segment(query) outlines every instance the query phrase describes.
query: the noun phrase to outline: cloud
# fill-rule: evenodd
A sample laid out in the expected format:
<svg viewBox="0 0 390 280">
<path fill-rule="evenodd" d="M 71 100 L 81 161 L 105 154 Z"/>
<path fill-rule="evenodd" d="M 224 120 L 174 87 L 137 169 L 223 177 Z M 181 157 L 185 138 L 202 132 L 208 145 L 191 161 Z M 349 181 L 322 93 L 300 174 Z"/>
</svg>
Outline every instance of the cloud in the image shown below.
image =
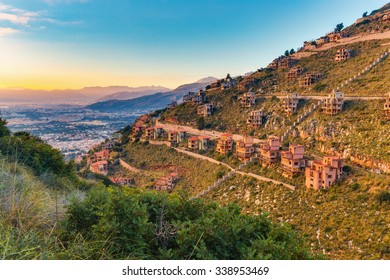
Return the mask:
<svg viewBox="0 0 390 280">
<path fill-rule="evenodd" d="M 44 23 L 62 25 L 78 25 L 82 23 L 81 21 L 63 21 L 48 17 L 47 12 L 39 11 L 35 12 L 17 8 L 0 2 L 0 20 L 1 36 L 9 34 L 17 33 L 27 28 L 33 28 L 32 23 Z M 83 3 L 89 0 L 42 0 L 48 3 L 71 2 L 78 2 Z M 42 30 L 42 24 L 38 29 Z"/>
<path fill-rule="evenodd" d="M 10 28 L 1 28 L 0 26 L 0 37 L 3 36 L 9 35 L 17 33 L 21 32 L 20 31 L 16 29 Z"/>
<path fill-rule="evenodd" d="M 1 21 L 5 21 L 18 25 L 26 25 L 33 20 L 39 18 L 40 14 L 38 13 L 16 8 L 9 5 L 6 5 L 2 3 L 0 3 L 0 23 Z"/>
</svg>

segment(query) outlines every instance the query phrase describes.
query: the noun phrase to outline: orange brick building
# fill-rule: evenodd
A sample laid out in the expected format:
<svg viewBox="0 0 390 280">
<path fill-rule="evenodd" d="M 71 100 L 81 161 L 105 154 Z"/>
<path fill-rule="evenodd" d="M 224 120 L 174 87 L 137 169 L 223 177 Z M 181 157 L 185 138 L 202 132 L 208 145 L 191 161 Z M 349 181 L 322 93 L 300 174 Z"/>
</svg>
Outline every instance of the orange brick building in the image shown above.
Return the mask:
<svg viewBox="0 0 390 280">
<path fill-rule="evenodd" d="M 280 138 L 274 136 L 270 136 L 267 140 L 266 143 L 260 145 L 260 161 L 264 164 L 270 164 L 275 163 L 277 162 L 280 155 L 280 149 L 281 145 Z"/>
<path fill-rule="evenodd" d="M 322 188 L 328 188 L 338 180 L 339 180 L 343 172 L 344 160 L 338 156 L 325 156 L 322 161 L 314 161 L 310 162 L 308 168 L 307 166 L 305 171 L 306 181 L 306 187 L 311 188 L 318 190 Z"/>
<path fill-rule="evenodd" d="M 219 153 L 223 154 L 227 154 L 232 151 L 233 151 L 233 135 L 231 134 L 222 134 L 220 139 L 217 141 L 216 150 Z"/>
<path fill-rule="evenodd" d="M 296 173 L 300 172 L 303 168 L 305 168 L 307 164 L 307 160 L 305 159 L 304 158 L 304 147 L 303 145 L 295 144 L 291 144 L 288 151 L 282 151 L 281 154 L 281 164 L 282 168 L 285 172 L 284 174 L 291 176 Z"/>
<path fill-rule="evenodd" d="M 242 161 L 247 161 L 251 158 L 255 151 L 253 144 L 253 138 L 251 137 L 243 137 L 243 139 L 236 142 L 236 156 Z"/>
<path fill-rule="evenodd" d="M 105 160 L 101 161 L 99 161 L 95 162 L 90 165 L 90 171 L 96 174 L 105 175 L 109 174 L 108 173 L 108 162 Z"/>
<path fill-rule="evenodd" d="M 335 115 L 341 112 L 342 112 L 344 104 L 344 93 L 335 91 L 333 93 L 329 95 L 325 98 L 322 107 L 323 114 L 324 113 L 328 115 Z"/>
<path fill-rule="evenodd" d="M 252 127 L 257 128 L 261 127 L 261 126 L 263 123 L 263 118 L 265 114 L 264 113 L 262 110 L 254 110 L 256 111 L 251 111 L 248 116 L 247 120 L 247 124 L 250 124 Z"/>
<path fill-rule="evenodd" d="M 299 100 L 298 94 L 294 93 L 285 97 L 283 100 L 283 104 L 284 110 L 288 115 L 290 115 L 297 111 Z"/>
<path fill-rule="evenodd" d="M 255 93 L 253 92 L 247 92 L 246 94 L 245 92 L 241 98 L 241 103 L 242 107 L 247 108 L 251 108 L 254 104 L 255 106 L 256 100 Z"/>
</svg>

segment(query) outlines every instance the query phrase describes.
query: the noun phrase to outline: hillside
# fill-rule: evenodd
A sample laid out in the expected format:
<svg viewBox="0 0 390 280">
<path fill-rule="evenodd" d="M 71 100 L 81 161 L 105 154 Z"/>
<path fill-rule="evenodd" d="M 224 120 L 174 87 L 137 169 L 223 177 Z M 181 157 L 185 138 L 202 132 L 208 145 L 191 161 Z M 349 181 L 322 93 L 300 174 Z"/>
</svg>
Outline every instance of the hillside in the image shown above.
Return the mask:
<svg viewBox="0 0 390 280">
<path fill-rule="evenodd" d="M 257 182 L 249 178 L 243 180 L 242 177 L 234 177 L 207 195 L 210 200 L 216 200 L 223 205 L 234 202 L 240 205 L 245 213 L 256 215 L 268 212 L 275 222 L 286 222 L 293 225 L 295 229 L 301 232 L 310 240 L 312 250 L 323 253 L 327 258 L 334 259 L 390 259 L 389 237 L 390 209 L 388 204 L 379 202 L 378 196 L 379 190 L 390 189 L 390 177 L 383 175 L 375 175 L 360 169 L 353 169 L 346 180 L 329 189 L 319 192 L 309 191 L 304 187 L 294 191 L 275 185 Z"/>
<path fill-rule="evenodd" d="M 389 49 L 390 39 L 387 24 L 368 34 L 364 33 L 373 28 L 367 21 L 363 32 L 351 26 L 342 31 L 349 35 L 336 42 L 325 44 L 311 51 L 301 51 L 291 56 L 292 62 L 287 67 L 265 68 L 247 76 L 234 77 L 233 85 L 226 81 L 229 77 L 207 87 L 204 103 L 213 105 L 210 115 L 198 116 L 199 105 L 191 101 L 144 116 L 136 122 L 137 126 L 156 126 L 164 128 L 166 133 L 170 130 L 185 130 L 192 135 L 206 135 L 210 137 L 209 150 L 194 151 L 206 161 L 216 160 L 218 165 L 227 164 L 234 172 L 228 174 L 208 187 L 197 183 L 190 188 L 196 196 L 216 201 L 222 206 L 233 202 L 240 205 L 245 213 L 253 215 L 269 214 L 273 221 L 291 223 L 295 229 L 310 240 L 312 252 L 324 254 L 329 259 L 389 259 L 388 232 L 389 217 L 390 165 L 390 121 L 386 119 L 383 109 L 390 85 L 390 66 Z M 246 135 L 255 136 L 255 150 L 271 135 L 283 137 L 281 149 L 285 151 L 291 143 L 304 144 L 305 159 L 316 160 L 326 155 L 338 155 L 344 158 L 343 176 L 329 188 L 317 191 L 305 187 L 305 175 L 301 172 L 290 177 L 283 173 L 279 163 L 266 166 L 260 164 L 258 151 L 248 163 L 240 162 L 234 151 L 222 156 L 215 149 L 222 132 L 234 133 L 235 141 Z M 172 149 L 159 146 L 168 142 L 165 134 L 146 145 L 129 143 L 124 150 L 129 149 L 128 160 L 141 157 L 145 166 L 151 167 L 166 161 L 166 156 L 159 157 L 167 149 L 178 160 L 181 155 Z M 317 107 L 319 102 L 337 88 L 345 94 L 345 101 L 341 112 L 332 116 L 326 115 Z M 299 99 L 297 111 L 291 114 L 285 112 L 283 98 L 290 93 L 298 93 Z M 264 116 L 260 127 L 255 128 L 247 124 L 248 114 L 255 110 L 262 110 Z M 319 73 L 319 79 L 306 88 L 300 85 L 299 78 L 313 72 Z M 241 105 L 245 92 L 254 92 L 256 104 L 246 107 Z M 335 61 L 339 49 L 347 49 L 351 55 L 345 60 Z M 287 73 L 296 66 L 303 70 L 297 78 L 287 79 Z M 189 174 L 196 173 L 203 176 L 204 168 L 188 166 Z M 184 142 L 179 144 L 177 149 L 189 151 L 188 144 Z M 388 10 L 387 6 L 371 14 L 376 16 Z M 139 159 L 132 162 L 139 168 Z M 369 64 L 373 66 L 363 72 Z M 141 143 L 146 135 L 142 133 Z M 182 189 L 178 187 L 173 193 Z M 140 140 L 131 136 L 134 141 Z M 157 117 L 158 123 L 153 119 Z"/>
<path fill-rule="evenodd" d="M 150 95 L 132 99 L 128 100 L 118 99 L 110 100 L 102 102 L 98 102 L 87 106 L 86 108 L 98 111 L 107 112 L 125 111 L 144 110 L 150 110 L 163 108 L 172 102 L 176 102 L 180 101 L 183 96 L 190 91 L 197 91 L 206 87 L 211 81 L 215 81 L 216 78 L 209 77 L 200 80 L 194 83 L 187 84 L 179 86 L 175 90 L 166 92 L 160 92 Z"/>
</svg>

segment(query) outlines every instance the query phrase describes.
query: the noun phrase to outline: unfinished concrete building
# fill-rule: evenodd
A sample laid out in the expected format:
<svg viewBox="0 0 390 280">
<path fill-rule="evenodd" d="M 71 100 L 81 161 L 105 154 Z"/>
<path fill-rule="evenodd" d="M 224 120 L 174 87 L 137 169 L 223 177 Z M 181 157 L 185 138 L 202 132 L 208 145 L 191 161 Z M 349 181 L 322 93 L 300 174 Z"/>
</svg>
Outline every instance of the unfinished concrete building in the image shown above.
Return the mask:
<svg viewBox="0 0 390 280">
<path fill-rule="evenodd" d="M 132 185 L 130 184 L 134 181 L 131 178 L 118 176 L 110 176 L 109 178 L 111 182 L 118 185 L 125 186 Z"/>
<path fill-rule="evenodd" d="M 290 115 L 297 111 L 299 100 L 298 94 L 297 93 L 293 93 L 295 94 L 287 95 L 283 100 L 283 107 L 286 114 Z"/>
<path fill-rule="evenodd" d="M 209 147 L 210 141 L 210 137 L 206 136 L 194 136 L 188 139 L 188 148 L 192 150 L 207 150 Z"/>
<path fill-rule="evenodd" d="M 320 75 L 318 73 L 312 72 L 311 73 L 307 73 L 300 78 L 299 81 L 299 86 L 302 87 L 309 87 L 316 83 L 319 79 Z"/>
<path fill-rule="evenodd" d="M 158 190 L 164 191 L 168 191 L 172 190 L 175 186 L 175 184 L 179 179 L 179 175 L 176 173 L 170 173 L 169 175 L 162 177 L 158 178 L 155 184 L 155 189 Z"/>
<path fill-rule="evenodd" d="M 132 127 L 132 134 L 136 136 L 141 136 L 142 132 L 146 129 L 145 128 L 144 126 L 136 125 Z"/>
<path fill-rule="evenodd" d="M 222 134 L 220 139 L 218 139 L 216 147 L 216 152 L 220 153 L 221 154 L 227 154 L 233 150 L 233 136 L 234 135 L 225 133 L 226 134 Z"/>
<path fill-rule="evenodd" d="M 288 80 L 295 80 L 301 73 L 302 75 L 303 69 L 302 67 L 298 65 L 299 66 L 292 67 L 286 74 L 287 81 Z"/>
<path fill-rule="evenodd" d="M 390 92 L 389 95 L 386 99 L 384 106 L 385 119 L 386 118 L 388 120 L 390 120 Z"/>
<path fill-rule="evenodd" d="M 256 100 L 255 93 L 253 92 L 247 92 L 246 94 L 245 92 L 241 98 L 241 103 L 242 107 L 247 108 L 251 108 L 254 104 L 255 106 Z"/>
<path fill-rule="evenodd" d="M 239 159 L 240 160 L 245 162 L 246 161 L 250 160 L 255 151 L 253 144 L 253 139 L 252 137 L 248 137 L 244 136 L 243 139 L 236 142 L 236 155 Z"/>
<path fill-rule="evenodd" d="M 197 114 L 201 116 L 206 117 L 211 116 L 214 110 L 214 108 L 213 104 L 209 103 L 197 107 Z"/>
<path fill-rule="evenodd" d="M 189 93 L 183 96 L 183 103 L 187 103 L 192 102 L 194 97 L 196 93 L 194 92 L 189 92 Z"/>
<path fill-rule="evenodd" d="M 227 78 L 222 82 L 221 83 L 221 90 L 224 90 L 232 88 L 236 85 L 236 80 L 228 77 L 229 78 Z"/>
<path fill-rule="evenodd" d="M 164 130 L 162 126 L 155 126 L 151 127 L 147 127 L 145 130 L 145 138 L 148 139 L 156 139 L 162 137 L 164 134 Z"/>
<path fill-rule="evenodd" d="M 146 139 L 150 139 L 154 138 L 154 127 L 147 127 L 145 130 L 145 137 Z"/>
<path fill-rule="evenodd" d="M 318 190 L 324 188 L 328 188 L 338 180 L 339 180 L 342 175 L 343 171 L 344 162 L 342 158 L 338 156 L 325 156 L 322 161 L 314 160 L 316 161 L 310 161 L 307 166 L 305 170 L 306 183 L 306 187 L 311 188 Z"/>
<path fill-rule="evenodd" d="M 283 172 L 284 175 L 290 176 L 290 177 L 299 172 L 305 168 L 307 164 L 307 160 L 305 159 L 304 158 L 304 147 L 303 145 L 295 144 L 291 144 L 288 151 L 282 151 L 281 154 L 281 165 Z"/>
<path fill-rule="evenodd" d="M 95 162 L 90 165 L 90 171 L 93 173 L 101 175 L 105 175 L 105 177 L 108 173 L 108 162 L 105 160 L 101 161 L 99 161 Z"/>
<path fill-rule="evenodd" d="M 210 138 L 209 136 L 201 135 L 203 136 L 199 136 L 199 150 L 208 150 L 210 146 Z"/>
<path fill-rule="evenodd" d="M 327 36 L 323 36 L 315 40 L 316 44 L 318 45 L 316 46 L 322 45 L 326 43 L 329 43 L 329 36 L 325 35 Z"/>
<path fill-rule="evenodd" d="M 172 145 L 178 144 L 179 143 L 178 138 L 178 132 L 173 130 L 174 131 L 169 131 L 168 134 L 168 140 L 171 144 Z"/>
<path fill-rule="evenodd" d="M 317 48 L 317 44 L 316 44 L 314 40 L 314 42 L 312 41 L 305 41 L 304 44 L 303 48 L 306 52 L 307 51 L 313 50 Z"/>
<path fill-rule="evenodd" d="M 261 144 L 260 147 L 260 161 L 263 165 L 268 164 L 276 163 L 280 155 L 280 149 L 281 145 L 280 138 L 274 136 L 270 136 L 267 140 L 266 143 Z"/>
<path fill-rule="evenodd" d="M 339 62 L 342 61 L 346 60 L 350 58 L 351 58 L 351 50 L 347 48 L 345 48 L 337 50 L 335 58 L 335 61 Z"/>
<path fill-rule="evenodd" d="M 249 113 L 247 120 L 247 124 L 250 124 L 253 128 L 257 128 L 261 127 L 263 123 L 263 119 L 265 116 L 263 110 L 254 110 Z"/>
<path fill-rule="evenodd" d="M 331 115 L 335 115 L 341 112 L 342 112 L 344 104 L 344 93 L 335 91 L 331 94 L 327 96 L 324 100 L 322 107 L 322 111 L 324 114 Z"/>
<path fill-rule="evenodd" d="M 179 142 L 183 142 L 186 138 L 187 137 L 187 133 L 186 130 L 182 129 L 179 129 L 177 130 L 178 134 L 178 140 Z"/>
<path fill-rule="evenodd" d="M 254 84 L 255 79 L 253 78 L 246 78 L 238 84 L 238 90 L 243 91 L 248 90 L 255 85 Z"/>
<path fill-rule="evenodd" d="M 274 69 L 274 70 L 278 68 L 278 63 L 280 59 L 278 58 L 276 59 L 274 59 L 267 67 L 267 68 Z"/>
<path fill-rule="evenodd" d="M 194 105 L 199 105 L 204 103 L 205 101 L 206 103 L 206 93 L 204 91 L 200 90 L 200 91 L 196 93 L 193 97 L 192 101 Z"/>
<path fill-rule="evenodd" d="M 89 164 L 94 163 L 100 161 L 108 160 L 110 153 L 110 151 L 105 149 L 99 152 L 96 152 L 92 155 L 87 158 L 87 163 Z"/>
<path fill-rule="evenodd" d="M 329 38 L 329 42 L 335 42 L 341 39 L 342 38 L 342 34 L 339 32 L 332 32 L 334 33 L 330 33 L 327 35 Z"/>
<path fill-rule="evenodd" d="M 282 58 L 278 63 L 278 68 L 283 69 L 285 69 L 291 67 L 295 62 L 295 60 L 289 56 Z"/>
</svg>

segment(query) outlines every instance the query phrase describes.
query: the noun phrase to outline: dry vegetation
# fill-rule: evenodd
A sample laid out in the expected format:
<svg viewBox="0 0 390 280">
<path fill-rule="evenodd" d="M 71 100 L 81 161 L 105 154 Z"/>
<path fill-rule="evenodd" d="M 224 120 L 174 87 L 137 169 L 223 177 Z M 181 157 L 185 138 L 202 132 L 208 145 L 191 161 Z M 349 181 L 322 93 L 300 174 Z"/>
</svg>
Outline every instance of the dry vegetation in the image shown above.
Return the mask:
<svg viewBox="0 0 390 280">
<path fill-rule="evenodd" d="M 327 258 L 336 259 L 390 259 L 390 231 L 389 227 L 390 221 L 390 203 L 381 203 L 378 198 L 381 193 L 390 190 L 390 180 L 388 176 L 372 174 L 362 169 L 354 168 L 345 179 L 328 190 L 319 191 L 309 190 L 304 187 L 299 188 L 295 191 L 291 191 L 283 187 L 265 183 L 260 183 L 250 178 L 234 177 L 207 195 L 210 199 L 220 201 L 223 205 L 233 202 L 238 204 L 242 207 L 244 212 L 257 215 L 268 212 L 274 221 L 287 222 L 309 239 L 315 252 L 323 253 Z"/>
<path fill-rule="evenodd" d="M 140 187 L 152 187 L 154 182 L 157 178 L 168 174 L 171 172 L 177 172 L 181 178 L 177 183 L 176 190 L 185 189 L 191 194 L 195 194 L 205 189 L 216 181 L 224 174 L 228 172 L 227 168 L 221 165 L 217 165 L 203 160 L 193 158 L 187 155 L 178 152 L 171 148 L 164 146 L 156 146 L 148 144 L 131 142 L 124 147 L 123 159 L 131 165 L 146 171 L 138 174 L 130 173 L 128 175 L 135 179 L 135 186 Z"/>
</svg>

